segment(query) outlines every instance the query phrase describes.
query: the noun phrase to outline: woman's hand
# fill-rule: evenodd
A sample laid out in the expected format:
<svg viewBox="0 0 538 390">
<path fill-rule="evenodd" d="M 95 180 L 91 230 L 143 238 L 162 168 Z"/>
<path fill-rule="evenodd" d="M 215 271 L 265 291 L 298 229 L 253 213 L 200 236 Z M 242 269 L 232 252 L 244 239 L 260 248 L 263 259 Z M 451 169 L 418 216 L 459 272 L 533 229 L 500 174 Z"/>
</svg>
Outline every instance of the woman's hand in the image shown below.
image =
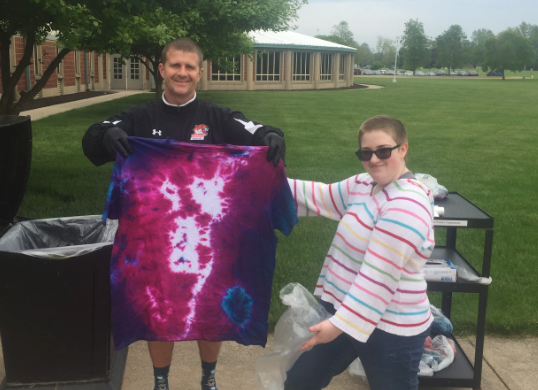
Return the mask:
<svg viewBox="0 0 538 390">
<path fill-rule="evenodd" d="M 302 345 L 301 351 L 305 351 L 309 349 L 318 344 L 322 344 L 330 342 L 344 332 L 334 325 L 328 320 L 322 322 L 309 328 L 309 332 L 315 333 L 313 337 Z"/>
</svg>

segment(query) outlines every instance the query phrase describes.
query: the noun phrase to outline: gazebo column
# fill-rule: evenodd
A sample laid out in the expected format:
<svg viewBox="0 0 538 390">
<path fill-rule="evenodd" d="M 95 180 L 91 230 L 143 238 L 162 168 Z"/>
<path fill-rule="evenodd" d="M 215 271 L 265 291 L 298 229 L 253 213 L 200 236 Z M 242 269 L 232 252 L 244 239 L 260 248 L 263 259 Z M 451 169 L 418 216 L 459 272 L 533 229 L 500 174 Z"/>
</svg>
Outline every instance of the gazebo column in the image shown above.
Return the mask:
<svg viewBox="0 0 538 390">
<path fill-rule="evenodd" d="M 319 52 L 315 52 L 313 56 L 314 64 L 314 70 L 313 74 L 314 82 L 314 89 L 319 89 L 319 82 L 321 70 L 321 53 Z"/>
<path fill-rule="evenodd" d="M 341 55 L 339 53 L 335 53 L 334 55 L 333 53 L 333 65 L 334 63 L 332 75 L 334 84 L 334 88 L 338 88 L 339 86 L 339 79 L 340 63 L 340 59 Z"/>
<path fill-rule="evenodd" d="M 346 86 L 352 86 L 354 83 L 354 55 L 350 54 L 347 54 L 347 64 L 348 64 L 347 68 L 347 72 L 348 76 L 347 79 L 348 81 Z"/>
<path fill-rule="evenodd" d="M 292 79 L 293 75 L 292 56 L 292 51 L 290 50 L 285 52 L 284 51 L 285 61 L 285 89 L 288 90 L 292 90 Z"/>
<path fill-rule="evenodd" d="M 210 77 L 211 70 L 210 69 L 210 65 L 208 61 L 206 60 L 204 60 L 202 65 L 205 72 L 202 74 L 201 83 L 201 90 L 205 91 L 208 90 L 208 77 Z"/>
<path fill-rule="evenodd" d="M 246 68 L 246 78 L 247 90 L 254 90 L 254 59 L 256 58 L 257 52 L 255 51 L 252 55 L 252 56 L 245 54 L 246 58 L 247 67 Z"/>
</svg>

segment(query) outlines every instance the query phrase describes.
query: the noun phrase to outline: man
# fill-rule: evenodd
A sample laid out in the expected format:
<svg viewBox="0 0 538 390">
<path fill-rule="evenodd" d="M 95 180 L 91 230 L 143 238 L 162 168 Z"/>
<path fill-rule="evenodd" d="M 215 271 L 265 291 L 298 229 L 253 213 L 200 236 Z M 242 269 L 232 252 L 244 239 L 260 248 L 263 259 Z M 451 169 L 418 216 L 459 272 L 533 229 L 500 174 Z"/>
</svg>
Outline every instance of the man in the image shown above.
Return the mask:
<svg viewBox="0 0 538 390">
<path fill-rule="evenodd" d="M 141 106 L 134 107 L 113 116 L 106 121 L 90 126 L 82 141 L 84 153 L 93 164 L 98 165 L 115 160 L 117 152 L 125 158 L 133 152 L 127 136 L 133 136 L 162 139 L 170 138 L 178 141 L 207 144 L 224 144 L 262 146 L 268 146 L 267 160 L 277 166 L 280 160 L 284 160 L 285 144 L 282 131 L 276 128 L 256 123 L 246 119 L 242 113 L 197 99 L 195 88 L 203 73 L 202 65 L 203 57 L 201 50 L 195 43 L 187 39 L 177 39 L 168 43 L 163 50 L 159 70 L 165 85 L 162 99 L 149 102 Z M 173 342 L 148 341 L 148 346 L 154 369 L 156 390 L 168 390 L 168 374 L 174 346 Z M 216 390 L 214 373 L 222 342 L 213 342 L 198 340 L 199 351 L 202 363 L 202 390 Z"/>
</svg>

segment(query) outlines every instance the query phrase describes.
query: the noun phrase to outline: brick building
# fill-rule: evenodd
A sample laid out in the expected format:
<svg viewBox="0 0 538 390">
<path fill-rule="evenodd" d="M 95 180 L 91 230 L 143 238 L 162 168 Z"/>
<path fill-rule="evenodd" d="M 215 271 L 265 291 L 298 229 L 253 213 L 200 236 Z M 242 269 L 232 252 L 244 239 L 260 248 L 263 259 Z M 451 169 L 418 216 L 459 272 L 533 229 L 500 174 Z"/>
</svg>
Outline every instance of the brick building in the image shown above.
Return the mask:
<svg viewBox="0 0 538 390">
<path fill-rule="evenodd" d="M 204 61 L 204 74 L 198 88 L 202 90 L 290 90 L 340 88 L 352 86 L 353 80 L 354 56 L 356 49 L 290 31 L 276 32 L 255 31 L 249 34 L 255 40 L 253 53 L 236 56 L 232 59 L 227 59 L 234 65 L 225 69 L 219 66 L 219 61 Z M 120 55 L 100 54 L 94 52 L 74 51 L 66 55 L 37 97 L 47 97 L 92 90 L 119 90 L 130 89 L 151 90 L 153 81 L 150 73 L 138 59 L 129 59 L 122 61 Z M 20 91 L 26 91 L 35 84 L 58 53 L 55 37 L 49 36 L 42 45 L 35 46 L 30 64 L 17 84 L 17 96 Z M 22 56 L 24 48 L 24 39 L 14 35 L 10 48 L 11 65 L 13 70 Z"/>
<path fill-rule="evenodd" d="M 63 59 L 36 98 L 62 95 L 91 90 L 132 89 L 151 89 L 150 73 L 138 61 L 129 59 L 123 65 L 118 55 L 99 54 L 94 52 L 71 51 Z M 34 46 L 31 62 L 17 84 L 16 99 L 20 92 L 29 90 L 40 78 L 48 66 L 57 55 L 60 50 L 57 46 L 55 37 L 49 36 L 42 44 Z M 23 56 L 24 48 L 24 39 L 18 35 L 11 38 L 10 56 L 12 71 Z M 2 87 L 0 83 L 0 95 L 2 92 Z M 131 66 L 134 62 L 137 66 Z"/>
</svg>

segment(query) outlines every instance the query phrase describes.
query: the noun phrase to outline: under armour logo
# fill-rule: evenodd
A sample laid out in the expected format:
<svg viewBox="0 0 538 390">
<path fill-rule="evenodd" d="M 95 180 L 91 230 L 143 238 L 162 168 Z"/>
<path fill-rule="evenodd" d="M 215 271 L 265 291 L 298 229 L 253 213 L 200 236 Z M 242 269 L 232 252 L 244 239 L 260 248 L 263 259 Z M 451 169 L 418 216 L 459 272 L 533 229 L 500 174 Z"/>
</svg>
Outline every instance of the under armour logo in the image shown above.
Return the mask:
<svg viewBox="0 0 538 390">
<path fill-rule="evenodd" d="M 161 136 L 162 135 L 162 131 L 160 130 L 157 131 L 156 129 L 153 129 L 153 135 L 159 134 L 157 135 Z"/>
</svg>

